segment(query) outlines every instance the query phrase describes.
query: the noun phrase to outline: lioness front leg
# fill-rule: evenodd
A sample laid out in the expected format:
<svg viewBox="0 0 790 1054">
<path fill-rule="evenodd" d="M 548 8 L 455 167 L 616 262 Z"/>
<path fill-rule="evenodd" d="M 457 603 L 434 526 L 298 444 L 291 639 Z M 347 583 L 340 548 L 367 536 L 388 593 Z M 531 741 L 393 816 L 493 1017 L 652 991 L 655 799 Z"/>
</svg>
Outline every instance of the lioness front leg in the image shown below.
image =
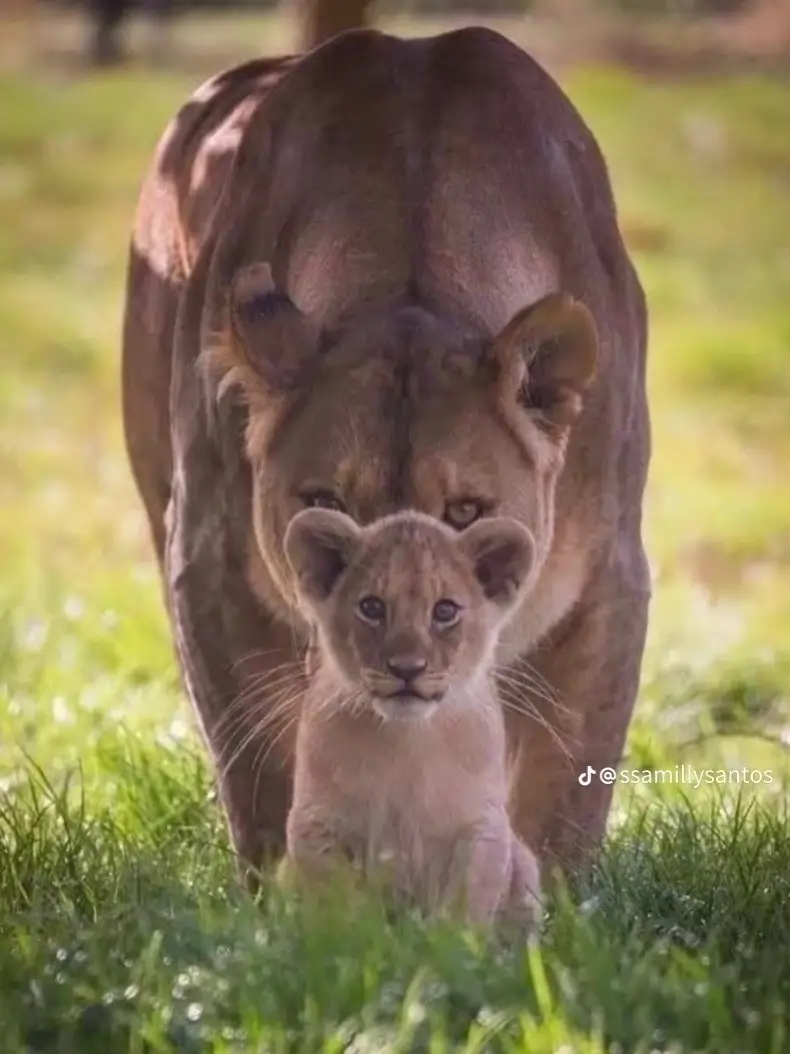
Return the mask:
<svg viewBox="0 0 790 1054">
<path fill-rule="evenodd" d="M 245 559 L 251 498 L 249 475 L 237 437 L 238 419 L 222 422 L 229 432 L 226 444 L 218 449 L 195 371 L 177 359 L 174 374 L 175 395 L 183 414 L 178 428 L 174 428 L 174 455 L 177 468 L 167 520 L 168 526 L 165 560 L 165 585 L 176 646 L 186 688 L 211 754 L 233 844 L 252 889 L 257 885 L 256 872 L 269 856 L 284 851 L 287 814 L 291 802 L 295 725 L 284 705 L 290 701 L 296 714 L 304 686 L 304 643 L 263 608 L 250 587 Z M 270 720 L 274 705 L 279 708 L 278 721 Z"/>
<path fill-rule="evenodd" d="M 602 768 L 618 766 L 635 701 L 646 634 L 650 591 L 647 564 L 640 549 L 628 573 L 613 573 L 585 596 L 553 638 L 530 655 L 522 683 L 533 682 L 534 689 L 524 687 L 524 696 L 539 717 L 506 711 L 512 770 L 509 812 L 516 832 L 536 851 L 543 867 L 555 864 L 567 872 L 583 862 L 600 843 L 604 833 L 614 787 L 596 778 Z M 588 786 L 578 782 L 589 765 L 597 771 Z"/>
<path fill-rule="evenodd" d="M 303 687 L 300 672 L 302 659 L 291 638 L 259 612 L 244 583 L 229 572 L 223 590 L 207 588 L 199 561 L 175 575 L 171 594 L 177 646 L 186 685 L 212 760 L 232 843 L 250 889 L 258 888 L 258 872 L 269 858 L 279 856 L 285 847 L 286 820 L 291 802 L 295 721 L 283 708 L 288 695 L 295 710 Z M 274 706 L 282 711 L 276 722 L 270 720 Z"/>
</svg>

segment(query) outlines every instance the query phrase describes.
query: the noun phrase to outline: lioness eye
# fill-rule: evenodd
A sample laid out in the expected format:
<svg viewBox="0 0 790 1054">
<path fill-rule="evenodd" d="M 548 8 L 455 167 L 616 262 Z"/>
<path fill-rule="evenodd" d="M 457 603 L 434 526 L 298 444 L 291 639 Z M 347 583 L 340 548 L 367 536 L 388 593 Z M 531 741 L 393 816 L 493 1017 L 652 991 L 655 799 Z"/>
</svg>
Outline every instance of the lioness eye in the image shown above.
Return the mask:
<svg viewBox="0 0 790 1054">
<path fill-rule="evenodd" d="M 319 490 L 306 493 L 302 495 L 305 506 L 309 507 L 322 508 L 342 512 L 346 511 L 344 504 L 332 492 L 323 490 Z"/>
<path fill-rule="evenodd" d="M 386 605 L 383 600 L 375 596 L 366 596 L 358 603 L 358 610 L 362 617 L 366 620 L 373 623 L 379 623 L 383 622 L 386 616 Z"/>
<path fill-rule="evenodd" d="M 483 515 L 484 510 L 482 504 L 475 500 L 465 500 L 448 503 L 445 509 L 444 518 L 449 525 L 460 530 L 469 526 Z"/>
<path fill-rule="evenodd" d="M 448 599 L 442 599 L 435 604 L 432 614 L 433 620 L 437 623 L 444 625 L 448 625 L 453 623 L 457 620 L 460 609 L 459 605 L 453 601 Z"/>
</svg>

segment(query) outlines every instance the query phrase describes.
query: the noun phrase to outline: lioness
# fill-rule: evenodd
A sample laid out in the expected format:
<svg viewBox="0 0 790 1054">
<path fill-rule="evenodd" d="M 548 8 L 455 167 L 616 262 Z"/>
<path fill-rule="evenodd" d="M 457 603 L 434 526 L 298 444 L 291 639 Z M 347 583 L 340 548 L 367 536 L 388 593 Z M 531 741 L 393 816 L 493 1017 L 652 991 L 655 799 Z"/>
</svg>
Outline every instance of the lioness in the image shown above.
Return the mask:
<svg viewBox="0 0 790 1054">
<path fill-rule="evenodd" d="M 534 542 L 518 521 L 496 518 L 480 521 L 459 534 L 424 514 L 405 512 L 385 517 L 362 530 L 343 513 L 311 508 L 295 515 L 285 534 L 285 550 L 305 612 L 318 633 L 318 664 L 302 703 L 296 741 L 294 796 L 287 824 L 287 861 L 296 875 L 319 880 L 346 855 L 366 873 L 381 868 L 396 890 L 430 908 L 460 903 L 470 921 L 484 924 L 501 917 L 528 926 L 538 914 L 540 887 L 536 857 L 514 836 L 508 816 L 504 718 L 491 673 L 498 635 L 529 587 Z"/>
<path fill-rule="evenodd" d="M 258 733 L 258 718 L 284 686 L 297 709 L 308 634 L 282 544 L 294 513 L 310 505 L 345 511 L 362 524 L 411 506 L 461 531 L 483 517 L 506 515 L 522 522 L 534 536 L 536 584 L 499 641 L 500 694 L 506 699 L 511 818 L 517 832 L 541 858 L 570 864 L 601 837 L 613 788 L 607 784 L 578 785 L 580 771 L 617 764 L 634 702 L 645 635 L 650 582 L 639 525 L 650 447 L 645 387 L 646 313 L 643 293 L 620 237 L 607 171 L 596 141 L 559 87 L 528 55 L 494 31 L 472 27 L 427 39 L 403 40 L 371 30 L 343 34 L 302 58 L 255 62 L 223 74 L 200 89 L 165 133 L 142 189 L 131 248 L 123 353 L 124 421 L 132 467 L 149 517 L 184 679 L 214 758 L 234 844 L 246 864 L 259 865 L 266 849 L 282 850 L 292 785 L 294 736 Z"/>
</svg>

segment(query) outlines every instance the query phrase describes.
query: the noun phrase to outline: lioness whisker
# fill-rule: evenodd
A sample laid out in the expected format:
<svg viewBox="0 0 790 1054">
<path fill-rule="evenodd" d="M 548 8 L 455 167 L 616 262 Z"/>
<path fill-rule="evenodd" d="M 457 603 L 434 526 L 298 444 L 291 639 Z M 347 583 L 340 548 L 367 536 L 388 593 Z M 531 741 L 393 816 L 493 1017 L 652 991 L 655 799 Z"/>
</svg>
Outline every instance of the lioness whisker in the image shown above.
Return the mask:
<svg viewBox="0 0 790 1054">
<path fill-rule="evenodd" d="M 283 688 L 295 689 L 299 682 L 298 678 L 284 676 L 271 684 L 258 687 L 254 690 L 249 687 L 237 696 L 219 719 L 213 729 L 215 735 L 222 735 L 227 727 L 235 725 L 239 719 L 244 720 L 248 711 L 262 707 L 273 707 L 273 703 Z"/>
<path fill-rule="evenodd" d="M 263 740 L 256 753 L 252 765 L 253 769 L 256 773 L 253 788 L 253 799 L 257 799 L 257 791 L 261 774 L 269 757 L 282 740 L 298 722 L 298 713 L 293 713 L 289 719 L 272 739 L 267 742 Z"/>
<path fill-rule="evenodd" d="M 537 668 L 525 659 L 521 659 L 517 664 L 511 665 L 497 663 L 494 668 L 497 676 L 508 676 L 517 680 L 523 679 L 530 685 L 540 685 L 551 698 L 556 700 L 557 704 L 561 704 L 560 693 Z"/>
<path fill-rule="evenodd" d="M 239 693 L 235 696 L 231 706 L 236 707 L 252 696 L 262 695 L 284 683 L 296 683 L 304 677 L 302 671 L 294 670 L 290 671 L 286 670 L 278 674 L 274 673 L 251 680 L 243 686 Z"/>
<path fill-rule="evenodd" d="M 572 711 L 561 702 L 556 691 L 545 680 L 541 681 L 533 679 L 527 671 L 520 670 L 515 672 L 509 668 L 497 670 L 495 675 L 499 683 L 511 685 L 515 690 L 521 690 L 533 694 L 547 703 L 556 711 L 571 715 Z"/>
<path fill-rule="evenodd" d="M 266 731 L 284 717 L 295 720 L 298 718 L 298 709 L 293 707 L 294 702 L 298 700 L 299 694 L 293 692 L 287 685 L 280 689 L 280 694 L 275 699 L 274 706 L 266 706 L 266 710 L 261 719 L 254 721 L 251 727 L 243 737 L 241 742 L 233 752 L 223 770 L 224 775 L 256 738 L 264 735 Z M 247 719 L 254 718 L 261 705 L 244 715 Z M 228 747 L 232 737 L 229 737 Z"/>
<path fill-rule="evenodd" d="M 563 738 L 558 729 L 553 726 L 537 709 L 521 700 L 516 702 L 505 695 L 500 695 L 500 700 L 505 708 L 516 714 L 532 719 L 541 727 L 545 729 L 557 745 L 568 758 L 572 756 L 568 745 Z"/>
<path fill-rule="evenodd" d="M 282 654 L 284 649 L 280 647 L 268 649 L 264 648 L 249 650 L 230 664 L 229 668 L 231 672 L 235 672 L 245 663 L 262 660 L 274 655 Z M 300 658 L 292 658 L 283 660 L 275 669 L 290 665 L 299 666 L 301 662 Z M 298 651 L 294 649 L 294 655 L 298 657 Z"/>
<path fill-rule="evenodd" d="M 234 716 L 233 720 L 226 723 L 221 730 L 216 730 L 218 739 L 225 738 L 226 743 L 230 743 L 238 732 L 246 726 L 257 723 L 264 727 L 275 724 L 287 715 L 289 708 L 286 704 L 290 702 L 290 695 L 285 695 L 292 692 L 292 685 L 285 685 L 271 698 L 249 701 L 246 706 Z"/>
<path fill-rule="evenodd" d="M 548 697 L 541 689 L 533 684 L 527 683 L 511 679 L 505 676 L 499 676 L 497 680 L 498 685 L 502 688 L 506 687 L 522 696 L 526 698 L 533 696 L 538 700 L 547 703 L 552 709 L 556 709 L 552 698 Z"/>
</svg>

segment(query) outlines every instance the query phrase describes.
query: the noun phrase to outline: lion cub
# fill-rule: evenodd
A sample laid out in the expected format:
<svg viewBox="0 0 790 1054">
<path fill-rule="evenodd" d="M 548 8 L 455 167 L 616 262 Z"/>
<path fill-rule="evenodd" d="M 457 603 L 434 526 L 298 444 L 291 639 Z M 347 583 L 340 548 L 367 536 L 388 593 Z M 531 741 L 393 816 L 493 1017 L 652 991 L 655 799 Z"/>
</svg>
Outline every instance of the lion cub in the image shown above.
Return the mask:
<svg viewBox="0 0 790 1054">
<path fill-rule="evenodd" d="M 297 733 L 294 796 L 287 826 L 287 869 L 307 878 L 316 877 L 345 857 L 368 874 L 382 868 L 397 891 L 431 908 L 463 899 L 468 920 L 482 924 L 504 915 L 528 926 L 539 917 L 539 869 L 535 857 L 512 831 L 506 811 L 505 730 L 491 671 L 499 632 L 528 589 L 534 546 L 529 532 L 518 522 L 504 518 L 483 520 L 459 534 L 430 517 L 412 511 L 386 517 L 363 529 L 342 513 L 314 508 L 295 515 L 285 537 L 286 555 L 296 577 L 299 596 L 316 634 L 314 666 Z"/>
</svg>

